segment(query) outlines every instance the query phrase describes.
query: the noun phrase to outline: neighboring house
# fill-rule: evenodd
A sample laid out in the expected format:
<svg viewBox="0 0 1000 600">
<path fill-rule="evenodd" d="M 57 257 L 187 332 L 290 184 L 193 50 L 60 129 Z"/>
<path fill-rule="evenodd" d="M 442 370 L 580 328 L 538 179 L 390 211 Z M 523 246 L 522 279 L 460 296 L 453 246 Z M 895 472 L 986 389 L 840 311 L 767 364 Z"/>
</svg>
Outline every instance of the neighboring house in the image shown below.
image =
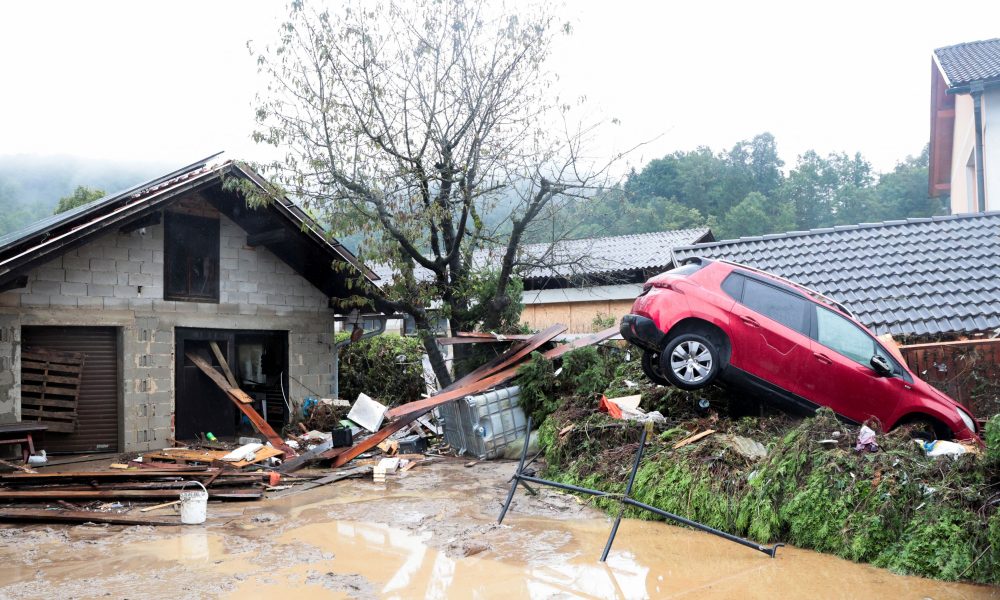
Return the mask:
<svg viewBox="0 0 1000 600">
<path fill-rule="evenodd" d="M 675 249 L 675 258 L 679 261 L 695 256 L 727 260 L 766 270 L 809 287 L 844 303 L 858 318 L 878 335 L 890 333 L 899 341 L 917 342 L 989 334 L 1000 327 L 1000 211 L 982 214 L 958 215 L 838 227 L 730 240 Z"/>
<path fill-rule="evenodd" d="M 950 194 L 952 214 L 1000 210 L 1000 38 L 947 46 L 934 50 L 931 78 L 931 121 L 929 189 L 932 198 Z"/>
<path fill-rule="evenodd" d="M 613 317 L 616 321 L 629 312 L 636 297 L 641 293 L 642 285 L 649 277 L 674 267 L 671 250 L 676 247 L 715 241 L 708 227 L 662 232 L 560 241 L 553 244 L 531 244 L 524 247 L 523 256 L 528 264 L 522 274 L 524 284 L 522 321 L 534 329 L 542 329 L 555 323 L 567 324 L 569 333 L 591 333 L 596 317 Z"/>
<path fill-rule="evenodd" d="M 0 422 L 36 419 L 41 412 L 68 408 L 56 389 L 58 378 L 50 378 L 47 389 L 23 382 L 38 380 L 44 352 L 75 352 L 83 355 L 82 379 L 78 393 L 75 428 L 46 435 L 45 446 L 50 452 L 138 451 L 168 446 L 171 438 L 190 439 L 205 431 L 221 436 L 238 434 L 241 422 L 233 404 L 185 356 L 191 352 L 217 364 L 210 342 L 215 342 L 245 391 L 256 400 L 270 422 L 279 427 L 287 417 L 286 399 L 331 393 L 335 316 L 330 299 L 353 295 L 336 263 L 372 282 L 377 278 L 288 199 L 251 209 L 241 193 L 224 188 L 223 177 L 239 178 L 262 186 L 259 176 L 236 162 L 211 163 L 211 157 L 157 179 L 44 220 L 0 239 Z"/>
<path fill-rule="evenodd" d="M 522 322 L 534 330 L 540 330 L 556 323 L 566 324 L 571 334 L 592 332 L 596 317 L 613 317 L 616 321 L 629 311 L 647 278 L 674 267 L 671 250 L 675 247 L 715 240 L 709 228 L 689 229 L 532 244 L 523 246 L 518 256 L 516 269 L 524 282 Z M 499 264 L 504 248 L 477 250 L 472 263 L 477 269 Z M 389 329 L 409 333 L 413 332 L 412 319 L 404 321 L 389 321 Z M 384 265 L 372 265 L 381 281 L 390 281 L 395 274 L 391 268 Z M 418 266 L 415 271 L 418 277 L 427 280 L 432 278 L 430 271 Z M 447 327 L 443 322 L 440 329 L 443 333 Z"/>
</svg>

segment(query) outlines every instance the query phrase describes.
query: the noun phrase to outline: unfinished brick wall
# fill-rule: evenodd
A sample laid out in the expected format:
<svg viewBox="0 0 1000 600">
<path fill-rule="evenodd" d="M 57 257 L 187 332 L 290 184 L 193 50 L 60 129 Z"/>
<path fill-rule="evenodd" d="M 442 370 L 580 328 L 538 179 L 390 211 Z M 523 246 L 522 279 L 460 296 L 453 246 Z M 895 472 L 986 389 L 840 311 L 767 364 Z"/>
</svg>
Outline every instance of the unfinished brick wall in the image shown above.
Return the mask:
<svg viewBox="0 0 1000 600">
<path fill-rule="evenodd" d="M 114 326 L 121 330 L 122 378 L 121 428 L 125 452 L 163 447 L 171 433 L 174 404 L 174 331 L 175 327 L 283 331 L 289 332 L 289 397 L 298 398 L 313 394 L 330 395 L 332 388 L 332 339 L 334 312 L 328 308 L 328 298 L 266 248 L 246 246 L 246 231 L 195 197 L 181 205 L 186 212 L 198 207 L 201 214 L 220 218 L 220 302 L 208 303 L 163 300 L 164 227 L 160 224 L 127 234 L 109 233 L 28 273 L 27 288 L 0 293 L 0 368 L 0 402 L 0 422 L 18 420 L 20 361 L 20 328 L 25 325 Z"/>
</svg>

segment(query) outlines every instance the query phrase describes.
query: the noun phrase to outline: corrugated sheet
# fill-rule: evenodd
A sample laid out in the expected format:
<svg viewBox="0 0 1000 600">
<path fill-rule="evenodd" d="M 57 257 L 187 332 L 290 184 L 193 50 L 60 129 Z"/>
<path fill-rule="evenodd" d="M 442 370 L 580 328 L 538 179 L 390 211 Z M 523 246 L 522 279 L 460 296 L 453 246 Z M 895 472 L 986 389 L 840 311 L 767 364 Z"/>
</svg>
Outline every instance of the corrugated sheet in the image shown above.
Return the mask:
<svg viewBox="0 0 1000 600">
<path fill-rule="evenodd" d="M 1000 327 L 1000 211 L 830 228 L 709 243 L 674 249 L 678 260 L 695 256 L 730 260 L 763 269 L 803 284 L 842 302 L 878 334 L 889 333 L 898 336 L 927 336 L 984 331 Z"/>
<path fill-rule="evenodd" d="M 70 434 L 46 433 L 43 446 L 49 452 L 118 452 L 119 398 L 120 381 L 117 330 L 111 327 L 75 327 L 47 326 L 43 327 L 22 327 L 22 345 L 58 350 L 84 353 L 86 357 L 81 382 L 77 408 L 78 417 L 76 430 Z"/>
</svg>

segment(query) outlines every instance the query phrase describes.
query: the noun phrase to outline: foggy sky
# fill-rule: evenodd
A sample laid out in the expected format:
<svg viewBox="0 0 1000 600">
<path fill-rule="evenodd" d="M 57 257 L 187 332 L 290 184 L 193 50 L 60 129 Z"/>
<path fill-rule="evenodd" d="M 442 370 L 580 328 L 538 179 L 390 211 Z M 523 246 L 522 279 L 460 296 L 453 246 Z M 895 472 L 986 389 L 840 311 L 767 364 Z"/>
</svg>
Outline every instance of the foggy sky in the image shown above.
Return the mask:
<svg viewBox="0 0 1000 600">
<path fill-rule="evenodd" d="M 575 33 L 559 42 L 550 66 L 567 94 L 587 96 L 589 113 L 622 120 L 596 143 L 607 153 L 656 138 L 631 158 L 635 165 L 671 152 L 707 145 L 718 151 L 764 130 L 775 134 L 782 157 L 790 167 L 803 150 L 862 152 L 880 170 L 887 170 L 906 155 L 918 153 L 928 141 L 931 51 L 934 47 L 1000 36 L 1000 2 L 962 2 L 944 6 L 918 2 L 640 2 L 567 2 L 564 9 Z M 222 149 L 231 157 L 259 159 L 269 156 L 251 142 L 253 96 L 260 84 L 245 42 L 267 43 L 285 12 L 284 2 L 260 0 L 1 2 L 0 13 L 0 154 L 66 154 L 113 160 L 184 164 Z"/>
</svg>

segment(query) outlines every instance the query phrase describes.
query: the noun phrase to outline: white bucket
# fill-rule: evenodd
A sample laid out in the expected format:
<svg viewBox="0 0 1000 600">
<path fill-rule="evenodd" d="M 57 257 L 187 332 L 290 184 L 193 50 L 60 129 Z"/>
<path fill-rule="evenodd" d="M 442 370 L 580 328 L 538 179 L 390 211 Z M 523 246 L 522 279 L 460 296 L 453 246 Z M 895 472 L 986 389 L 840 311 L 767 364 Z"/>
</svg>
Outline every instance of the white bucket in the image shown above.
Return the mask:
<svg viewBox="0 0 1000 600">
<path fill-rule="evenodd" d="M 207 501 L 209 495 L 206 488 L 199 482 L 195 481 L 185 483 L 180 494 L 180 503 L 181 522 L 184 524 L 201 524 L 205 522 L 207 513 Z M 195 483 L 201 487 L 203 491 L 182 491 L 190 483 Z"/>
</svg>

